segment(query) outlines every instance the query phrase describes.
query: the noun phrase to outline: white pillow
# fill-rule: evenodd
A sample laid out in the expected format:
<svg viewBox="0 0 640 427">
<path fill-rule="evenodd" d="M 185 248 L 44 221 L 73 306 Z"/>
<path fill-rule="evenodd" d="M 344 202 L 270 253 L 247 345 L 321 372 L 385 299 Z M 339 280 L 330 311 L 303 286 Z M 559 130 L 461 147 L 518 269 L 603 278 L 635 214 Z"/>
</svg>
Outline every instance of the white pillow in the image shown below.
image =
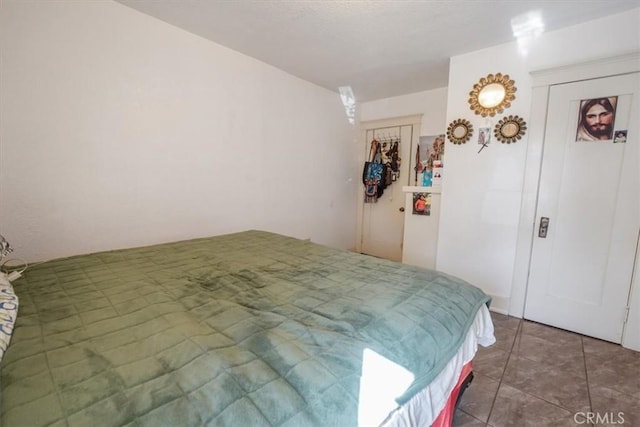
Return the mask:
<svg viewBox="0 0 640 427">
<path fill-rule="evenodd" d="M 9 345 L 17 315 L 18 307 L 18 298 L 15 294 L 12 286 L 10 285 L 0 284 L 0 362 Z"/>
</svg>

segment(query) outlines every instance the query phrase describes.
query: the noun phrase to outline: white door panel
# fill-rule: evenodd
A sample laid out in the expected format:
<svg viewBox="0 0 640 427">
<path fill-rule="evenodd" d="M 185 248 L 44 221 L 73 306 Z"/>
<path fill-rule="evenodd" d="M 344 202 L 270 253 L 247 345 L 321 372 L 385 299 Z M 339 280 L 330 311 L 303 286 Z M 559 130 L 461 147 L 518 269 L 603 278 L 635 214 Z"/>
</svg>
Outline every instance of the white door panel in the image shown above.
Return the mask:
<svg viewBox="0 0 640 427">
<path fill-rule="evenodd" d="M 413 135 L 413 125 L 404 125 L 402 126 L 395 126 L 366 131 L 366 152 L 365 157 L 369 157 L 370 143 L 375 137 L 380 142 L 395 136 L 400 138 L 399 151 L 401 161 L 400 166 L 400 175 L 397 181 L 385 189 L 383 194 L 376 203 L 364 203 L 362 223 L 362 235 L 361 252 L 394 261 L 402 261 L 402 246 L 404 231 L 404 213 L 399 209 L 404 208 L 404 193 L 401 188 L 409 183 L 409 176 L 410 154 Z"/>
<path fill-rule="evenodd" d="M 637 109 L 639 73 L 552 86 L 550 91 L 538 201 L 536 231 L 534 238 L 525 310 L 526 318 L 610 341 L 620 342 L 631 280 L 640 223 L 640 188 Z M 614 130 L 627 130 L 627 143 L 615 143 L 611 140 L 601 141 L 576 141 L 581 101 L 590 99 L 617 96 Z M 538 237 L 537 232 L 542 217 L 550 218 L 546 238 Z"/>
</svg>

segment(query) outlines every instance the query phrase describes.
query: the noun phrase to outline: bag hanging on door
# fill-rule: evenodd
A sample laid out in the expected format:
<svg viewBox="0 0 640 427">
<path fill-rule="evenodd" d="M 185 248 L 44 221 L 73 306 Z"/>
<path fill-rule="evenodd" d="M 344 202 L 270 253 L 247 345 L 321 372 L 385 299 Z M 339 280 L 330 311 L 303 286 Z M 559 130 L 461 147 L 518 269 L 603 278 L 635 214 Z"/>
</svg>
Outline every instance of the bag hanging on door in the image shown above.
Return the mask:
<svg viewBox="0 0 640 427">
<path fill-rule="evenodd" d="M 369 160 L 365 162 L 363 172 L 363 183 L 365 187 L 365 194 L 364 199 L 365 203 L 375 203 L 382 194 L 386 186 L 386 165 L 381 163 L 381 148 L 379 142 L 374 139 L 371 143 L 371 147 L 369 156 Z"/>
<path fill-rule="evenodd" d="M 384 171 L 385 183 L 385 187 L 392 185 L 393 181 L 394 181 L 392 168 L 390 164 L 384 164 Z"/>
<path fill-rule="evenodd" d="M 365 203 L 375 203 L 379 197 L 383 194 L 384 189 L 382 184 L 384 180 L 383 177 L 385 168 L 383 164 L 374 162 L 365 162 L 365 165 L 363 173 L 363 181 L 365 188 Z"/>
</svg>

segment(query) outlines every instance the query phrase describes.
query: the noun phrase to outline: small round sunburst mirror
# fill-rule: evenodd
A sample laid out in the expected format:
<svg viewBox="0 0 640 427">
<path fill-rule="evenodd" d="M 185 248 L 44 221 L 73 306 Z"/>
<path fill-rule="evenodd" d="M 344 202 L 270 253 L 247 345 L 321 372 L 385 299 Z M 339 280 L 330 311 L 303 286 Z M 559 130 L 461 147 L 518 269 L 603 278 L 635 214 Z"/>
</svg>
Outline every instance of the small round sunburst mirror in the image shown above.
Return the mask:
<svg viewBox="0 0 640 427">
<path fill-rule="evenodd" d="M 515 98 L 516 89 L 514 80 L 510 79 L 509 75 L 498 74 L 490 74 L 482 78 L 473 86 L 473 90 L 469 94 L 469 99 L 470 109 L 483 117 L 491 116 L 492 117 L 510 107 L 511 103 Z"/>
<path fill-rule="evenodd" d="M 470 139 L 473 132 L 473 126 L 468 120 L 464 119 L 455 119 L 448 127 L 447 132 L 447 136 L 450 141 L 455 144 L 461 144 L 465 143 Z"/>
<path fill-rule="evenodd" d="M 523 119 L 516 115 L 514 116 L 510 115 L 500 120 L 494 129 L 494 134 L 497 139 L 503 143 L 507 143 L 508 144 L 513 143 L 522 138 L 527 128 L 526 123 Z"/>
</svg>

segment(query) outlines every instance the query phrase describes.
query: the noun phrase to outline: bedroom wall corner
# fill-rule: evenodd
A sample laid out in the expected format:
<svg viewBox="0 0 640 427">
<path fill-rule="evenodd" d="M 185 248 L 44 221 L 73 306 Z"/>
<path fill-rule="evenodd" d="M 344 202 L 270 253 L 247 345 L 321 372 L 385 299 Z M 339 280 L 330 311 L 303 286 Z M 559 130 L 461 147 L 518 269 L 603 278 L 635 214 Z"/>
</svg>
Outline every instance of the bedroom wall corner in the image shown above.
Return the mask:
<svg viewBox="0 0 640 427">
<path fill-rule="evenodd" d="M 355 127 L 348 122 L 338 94 L 285 73 L 273 67 L 165 23 L 116 2 L 103 0 L 90 2 L 3 2 L 0 12 L 0 229 L 15 248 L 15 256 L 31 261 L 261 228 L 342 248 L 354 247 L 357 170 L 354 160 Z"/>
<path fill-rule="evenodd" d="M 458 118 L 465 118 L 471 121 L 475 129 L 489 125 L 493 126 L 496 120 L 484 120 L 469 110 L 468 93 L 478 80 L 490 73 L 509 74 L 517 86 L 516 98 L 511 107 L 495 119 L 508 115 L 520 115 L 528 124 L 528 133 L 514 144 L 502 144 L 494 140 L 478 154 L 477 131 L 467 144 L 456 146 L 447 142 L 446 173 L 443 179 L 442 200 L 437 269 L 465 279 L 479 286 L 491 295 L 502 295 L 509 299 L 508 310 L 510 315 L 521 317 L 524 309 L 530 249 L 526 242 L 534 230 L 530 218 L 534 216 L 538 169 L 527 166 L 527 157 L 537 155 L 530 147 L 533 135 L 539 134 L 544 122 L 530 115 L 533 96 L 531 71 L 552 68 L 633 51 L 638 48 L 637 23 L 640 18 L 640 8 L 626 12 L 606 17 L 579 25 L 543 34 L 530 45 L 528 55 L 521 55 L 516 41 L 451 58 L 447 113 L 447 123 Z M 524 188 L 527 182 L 536 182 L 536 189 Z M 603 37 L 602 28 L 609 29 Z"/>
<path fill-rule="evenodd" d="M 412 146 L 408 148 L 413 151 L 420 135 L 433 135 L 442 134 L 445 130 L 446 98 L 448 88 L 444 87 L 399 96 L 364 102 L 359 105 L 359 115 L 360 122 L 374 122 L 378 124 L 383 123 L 387 120 L 393 121 L 400 119 L 406 119 L 410 117 L 422 117 L 417 119 L 420 124 L 419 134 L 413 136 L 415 141 L 409 141 Z M 369 150 L 369 142 L 363 129 L 357 142 L 359 170 L 361 174 L 362 165 Z M 358 250 L 362 241 L 362 235 L 364 203 L 358 202 L 357 224 Z M 404 177 L 400 176 L 400 182 L 402 186 L 413 185 L 410 176 Z M 357 187 L 356 201 L 362 200 L 363 194 L 363 188 L 360 182 Z M 424 254 L 415 253 L 415 258 L 421 258 Z M 412 159 L 403 159 L 411 165 Z M 403 240 L 404 235 L 398 237 Z M 432 257 L 432 254 L 424 256 Z"/>
<path fill-rule="evenodd" d="M 488 294 L 491 298 L 490 311 L 505 315 L 509 315 L 510 297 L 496 295 Z"/>
</svg>

